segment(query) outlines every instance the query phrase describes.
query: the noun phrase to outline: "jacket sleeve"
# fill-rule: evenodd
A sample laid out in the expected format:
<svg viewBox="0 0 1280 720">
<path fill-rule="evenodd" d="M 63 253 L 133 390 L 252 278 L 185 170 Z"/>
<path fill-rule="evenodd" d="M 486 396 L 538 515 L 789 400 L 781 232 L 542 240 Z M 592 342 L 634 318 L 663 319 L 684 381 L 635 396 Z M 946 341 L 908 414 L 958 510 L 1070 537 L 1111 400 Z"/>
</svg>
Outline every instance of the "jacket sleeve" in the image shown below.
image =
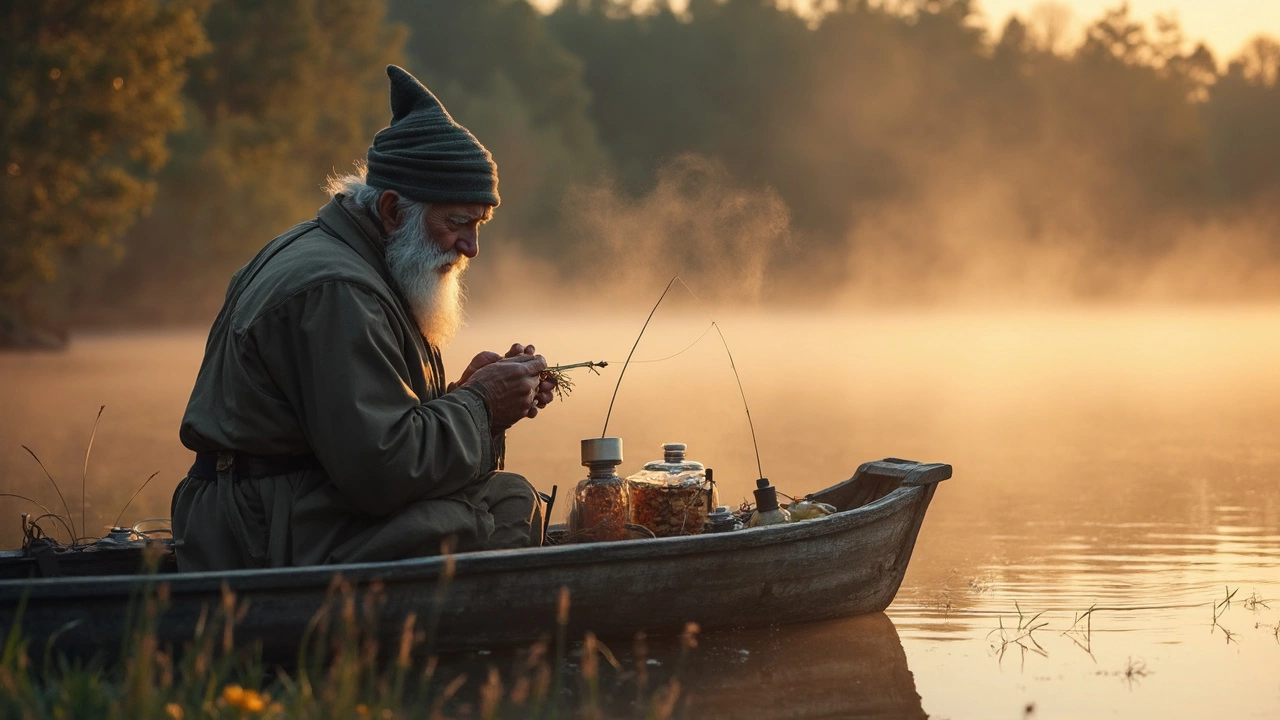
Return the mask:
<svg viewBox="0 0 1280 720">
<path fill-rule="evenodd" d="M 307 289 L 265 313 L 246 330 L 269 375 L 295 408 L 300 428 L 324 469 L 356 510 L 371 516 L 388 516 L 414 501 L 454 494 L 496 467 L 495 450 L 487 409 L 481 396 L 465 387 L 424 403 L 412 390 L 403 347 L 407 340 L 381 299 L 370 290 L 353 282 L 329 281 Z"/>
</svg>

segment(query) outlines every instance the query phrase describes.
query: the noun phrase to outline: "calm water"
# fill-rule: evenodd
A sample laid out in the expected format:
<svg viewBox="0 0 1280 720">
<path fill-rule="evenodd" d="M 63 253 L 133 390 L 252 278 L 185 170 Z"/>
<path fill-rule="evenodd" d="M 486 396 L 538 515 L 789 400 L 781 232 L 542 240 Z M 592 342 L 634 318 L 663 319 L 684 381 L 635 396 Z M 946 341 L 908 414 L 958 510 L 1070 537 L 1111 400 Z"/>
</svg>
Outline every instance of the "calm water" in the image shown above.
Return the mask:
<svg viewBox="0 0 1280 720">
<path fill-rule="evenodd" d="M 888 456 L 953 463 L 956 476 L 939 487 L 902 588 L 886 616 L 706 637 L 685 669 L 697 715 L 727 717 L 842 717 L 864 715 L 970 718 L 1036 718 L 1151 717 L 1280 717 L 1280 371 L 1280 307 L 1206 310 L 1085 310 L 1025 313 L 724 315 L 718 319 L 732 347 L 752 409 L 763 471 L 786 493 L 803 494 L 849 476 L 861 461 Z M 89 461 L 84 526 L 99 534 L 151 472 L 160 473 L 124 514 L 129 521 L 167 515 L 168 497 L 190 461 L 175 434 L 204 344 L 202 331 L 77 337 L 66 354 L 0 355 L 0 490 L 25 494 L 60 512 L 62 503 L 22 444 L 34 449 L 57 480 L 78 522 L 85 447 L 99 406 L 107 405 Z M 750 433 L 728 362 L 713 332 L 676 359 L 629 368 L 608 431 L 625 438 L 628 472 L 657 457 L 662 441 L 687 441 L 690 455 L 715 468 L 727 501 L 746 497 L 757 473 Z M 499 325 L 481 310 L 446 358 L 455 370 L 476 350 L 532 341 L 554 362 L 624 359 L 647 307 L 625 317 L 504 316 Z M 600 434 L 619 364 L 598 378 L 579 370 L 573 395 L 510 434 L 509 468 L 523 472 L 542 489 L 579 480 L 578 440 Z M 707 328 L 705 319 L 660 310 L 636 357 L 659 358 L 679 352 Z M 0 542 L 15 545 L 23 502 L 0 497 Z M 1018 631 L 1018 609 L 1040 626 L 1029 635 Z M 1089 622 L 1072 622 L 1091 607 Z"/>
</svg>

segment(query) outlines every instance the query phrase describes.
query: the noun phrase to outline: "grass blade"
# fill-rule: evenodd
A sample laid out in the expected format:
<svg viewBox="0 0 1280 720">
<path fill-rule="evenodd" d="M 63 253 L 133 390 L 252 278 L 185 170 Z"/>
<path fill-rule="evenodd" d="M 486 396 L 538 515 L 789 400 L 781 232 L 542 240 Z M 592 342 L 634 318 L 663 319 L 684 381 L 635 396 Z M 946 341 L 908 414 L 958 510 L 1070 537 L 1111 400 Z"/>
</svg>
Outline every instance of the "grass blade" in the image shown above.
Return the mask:
<svg viewBox="0 0 1280 720">
<path fill-rule="evenodd" d="M 117 516 L 113 522 L 111 528 L 113 529 L 119 525 L 120 519 L 127 508 L 140 493 L 150 482 L 155 477 L 159 474 L 159 470 L 147 478 L 141 486 L 136 490 Z"/>
<path fill-rule="evenodd" d="M 64 510 L 67 514 L 67 520 L 70 521 L 72 536 L 72 546 L 77 543 L 78 534 L 74 523 L 74 519 L 71 514 L 66 500 L 56 482 L 36 454 L 27 445 L 22 445 L 23 449 L 25 450 L 33 457 L 54 487 L 64 507 Z"/>
<path fill-rule="evenodd" d="M 86 450 L 82 474 L 82 516 L 81 529 L 87 531 L 86 510 L 87 469 L 91 452 L 102 415 L 105 409 L 105 405 L 101 405 L 93 426 Z"/>
</svg>

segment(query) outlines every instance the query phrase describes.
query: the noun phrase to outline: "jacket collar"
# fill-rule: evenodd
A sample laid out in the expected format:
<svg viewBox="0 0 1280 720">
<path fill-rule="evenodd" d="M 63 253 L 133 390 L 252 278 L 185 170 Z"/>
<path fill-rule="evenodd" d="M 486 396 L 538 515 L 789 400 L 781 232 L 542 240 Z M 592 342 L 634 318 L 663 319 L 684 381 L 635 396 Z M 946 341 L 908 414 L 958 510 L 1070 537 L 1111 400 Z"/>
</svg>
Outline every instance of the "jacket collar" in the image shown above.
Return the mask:
<svg viewBox="0 0 1280 720">
<path fill-rule="evenodd" d="M 376 222 L 367 213 L 348 202 L 345 195 L 339 194 L 319 210 L 317 219 L 322 228 L 348 245 L 376 270 L 399 301 L 402 309 L 412 327 L 417 328 L 412 319 L 412 311 L 392 280 L 385 258 L 385 240 Z M 422 336 L 420 332 L 414 332 L 419 351 L 432 363 L 432 382 L 437 394 L 444 394 L 443 367 L 439 350 Z"/>
<path fill-rule="evenodd" d="M 385 241 L 378 226 L 363 212 L 347 203 L 345 195 L 339 194 L 319 210 L 318 222 L 327 231 L 341 240 L 355 251 L 378 272 L 380 276 L 392 286 L 390 274 L 385 259 Z"/>
</svg>

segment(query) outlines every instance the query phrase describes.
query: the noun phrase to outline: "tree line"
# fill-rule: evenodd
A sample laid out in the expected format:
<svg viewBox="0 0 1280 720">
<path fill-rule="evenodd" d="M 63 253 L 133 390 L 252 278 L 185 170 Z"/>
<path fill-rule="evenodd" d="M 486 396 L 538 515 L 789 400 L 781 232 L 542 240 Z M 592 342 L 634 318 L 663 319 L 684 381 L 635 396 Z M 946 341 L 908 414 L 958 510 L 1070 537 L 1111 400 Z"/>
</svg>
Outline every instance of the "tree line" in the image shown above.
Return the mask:
<svg viewBox="0 0 1280 720">
<path fill-rule="evenodd" d="M 970 0 L 835 0 L 804 16 L 771 0 L 691 0 L 683 10 L 625 0 L 566 0 L 546 14 L 519 0 L 49 0 L 0 8 L 0 178 L 0 328 L 207 319 L 217 308 L 229 274 L 274 235 L 315 213 L 325 175 L 348 170 L 389 116 L 383 64 L 398 62 L 417 74 L 492 151 L 499 164 L 504 202 L 486 237 L 556 268 L 568 278 L 626 238 L 601 239 L 612 227 L 658 225 L 652 247 L 694 275 L 749 234 L 773 259 L 760 285 L 777 296 L 860 283 L 891 291 L 890 275 L 946 276 L 961 267 L 979 284 L 1030 282 L 1036 272 L 1066 268 L 1070 294 L 1088 297 L 1122 294 L 1133 271 L 1188 252 L 1188 243 L 1241 243 L 1252 264 L 1275 262 L 1276 203 L 1280 191 L 1280 42 L 1260 35 L 1235 56 L 1219 58 L 1166 17 L 1143 23 L 1122 4 L 1087 22 L 1079 41 L 1068 43 L 1063 7 L 1047 4 L 994 30 L 985 26 Z M 977 259 L 997 255 L 1016 260 L 985 268 Z"/>
</svg>

